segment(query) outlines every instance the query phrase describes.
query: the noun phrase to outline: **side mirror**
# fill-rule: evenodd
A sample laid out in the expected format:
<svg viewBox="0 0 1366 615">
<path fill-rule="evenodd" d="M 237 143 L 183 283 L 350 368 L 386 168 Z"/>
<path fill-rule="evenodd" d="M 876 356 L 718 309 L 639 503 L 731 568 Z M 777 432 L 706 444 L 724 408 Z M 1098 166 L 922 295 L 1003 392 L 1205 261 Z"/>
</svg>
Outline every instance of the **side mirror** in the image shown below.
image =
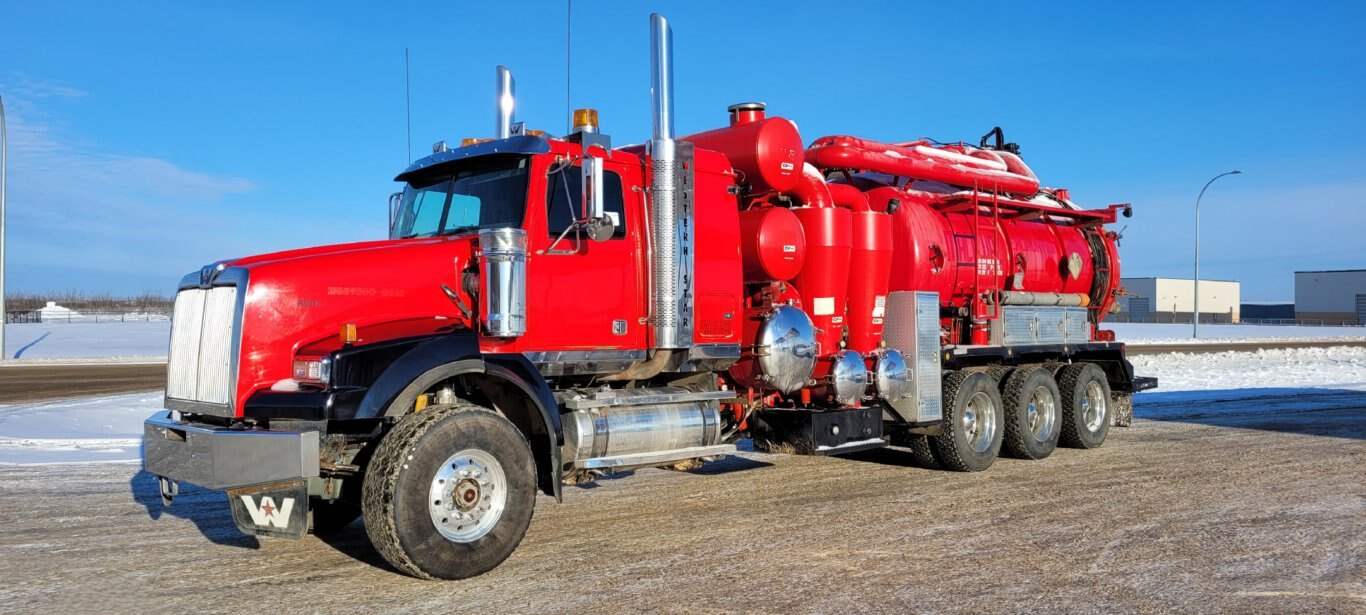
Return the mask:
<svg viewBox="0 0 1366 615">
<path fill-rule="evenodd" d="M 594 241 L 604 241 L 611 238 L 615 230 L 615 224 L 612 216 L 605 212 L 605 202 L 603 188 L 603 174 L 602 159 L 587 155 L 582 161 L 581 170 L 581 202 L 583 210 L 581 215 L 587 235 Z"/>
<path fill-rule="evenodd" d="M 389 234 L 390 238 L 394 238 L 395 225 L 397 221 L 398 210 L 402 201 L 403 192 L 395 192 L 390 195 L 388 203 L 389 227 Z"/>
</svg>

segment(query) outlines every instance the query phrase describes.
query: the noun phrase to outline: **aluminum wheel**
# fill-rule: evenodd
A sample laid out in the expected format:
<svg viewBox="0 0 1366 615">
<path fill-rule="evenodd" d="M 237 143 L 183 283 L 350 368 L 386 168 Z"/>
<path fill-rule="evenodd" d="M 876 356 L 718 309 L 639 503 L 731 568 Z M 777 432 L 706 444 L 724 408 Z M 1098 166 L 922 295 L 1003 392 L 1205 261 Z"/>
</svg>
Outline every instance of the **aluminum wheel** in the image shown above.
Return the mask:
<svg viewBox="0 0 1366 615">
<path fill-rule="evenodd" d="M 1094 432 L 1100 429 L 1107 417 L 1107 396 L 1099 383 L 1095 381 L 1087 382 L 1081 405 L 1086 428 L 1090 431 Z"/>
<path fill-rule="evenodd" d="M 440 534 L 451 541 L 465 543 L 472 542 L 486 535 L 497 523 L 505 508 L 508 495 L 508 481 L 502 466 L 492 455 L 477 449 L 465 449 L 451 456 L 440 466 L 432 479 L 429 491 L 428 506 L 432 522 Z"/>
<path fill-rule="evenodd" d="M 969 448 L 978 453 L 983 453 L 991 449 L 997 428 L 997 417 L 999 412 L 990 396 L 979 391 L 971 397 L 963 413 L 962 419 L 964 433 L 967 437 Z"/>
<path fill-rule="evenodd" d="M 1031 396 L 1027 409 L 1029 429 L 1033 438 L 1039 442 L 1047 442 L 1052 436 L 1058 416 L 1058 409 L 1057 402 L 1052 392 L 1043 386 L 1038 386 Z"/>
</svg>

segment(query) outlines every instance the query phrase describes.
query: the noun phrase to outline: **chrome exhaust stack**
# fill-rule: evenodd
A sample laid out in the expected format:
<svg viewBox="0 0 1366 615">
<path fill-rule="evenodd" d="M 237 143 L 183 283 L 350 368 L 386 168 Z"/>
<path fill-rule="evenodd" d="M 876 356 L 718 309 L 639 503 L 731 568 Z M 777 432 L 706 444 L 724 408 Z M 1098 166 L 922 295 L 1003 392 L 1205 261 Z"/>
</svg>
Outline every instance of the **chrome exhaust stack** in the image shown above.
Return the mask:
<svg viewBox="0 0 1366 615">
<path fill-rule="evenodd" d="M 496 69 L 495 134 L 495 139 L 505 139 L 511 136 L 515 107 L 515 82 L 509 69 L 499 64 Z"/>
<path fill-rule="evenodd" d="M 652 139 L 647 143 L 651 164 L 652 321 L 656 347 L 660 349 L 690 348 L 692 340 L 692 227 L 691 182 L 689 177 L 680 178 L 680 148 L 685 159 L 691 158 L 691 148 L 674 140 L 672 34 L 667 20 L 657 13 L 650 16 L 651 32 Z M 684 174 L 691 175 L 690 167 Z"/>
</svg>

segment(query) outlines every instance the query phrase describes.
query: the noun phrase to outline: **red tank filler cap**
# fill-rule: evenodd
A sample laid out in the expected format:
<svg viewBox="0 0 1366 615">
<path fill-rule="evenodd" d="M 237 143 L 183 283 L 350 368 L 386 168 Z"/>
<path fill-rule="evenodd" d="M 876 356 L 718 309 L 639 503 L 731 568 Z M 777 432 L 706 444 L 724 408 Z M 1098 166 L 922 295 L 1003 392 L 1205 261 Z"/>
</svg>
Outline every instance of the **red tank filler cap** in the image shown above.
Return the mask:
<svg viewBox="0 0 1366 615">
<path fill-rule="evenodd" d="M 766 115 L 766 104 L 762 102 L 744 102 L 728 106 L 727 109 L 730 115 L 730 125 L 733 126 L 755 122 L 765 119 Z"/>
</svg>

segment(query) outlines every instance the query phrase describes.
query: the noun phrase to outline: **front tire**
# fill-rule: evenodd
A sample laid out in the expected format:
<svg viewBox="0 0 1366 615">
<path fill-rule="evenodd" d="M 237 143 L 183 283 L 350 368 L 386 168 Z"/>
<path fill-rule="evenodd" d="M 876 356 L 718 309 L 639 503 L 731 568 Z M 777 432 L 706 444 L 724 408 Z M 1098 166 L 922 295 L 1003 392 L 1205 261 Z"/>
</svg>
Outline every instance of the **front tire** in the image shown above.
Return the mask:
<svg viewBox="0 0 1366 615">
<path fill-rule="evenodd" d="M 945 377 L 943 382 L 944 424 L 940 434 L 929 438 L 937 460 L 944 469 L 959 471 L 981 471 L 990 467 L 1000 451 L 1002 440 L 1003 404 L 995 381 L 985 372 L 952 372 Z"/>
<path fill-rule="evenodd" d="M 1076 363 L 1063 368 L 1057 377 L 1063 408 L 1060 442 L 1063 446 L 1086 449 L 1096 448 L 1102 445 L 1107 436 L 1111 418 L 1110 405 L 1111 393 L 1105 373 L 1093 363 Z"/>
<path fill-rule="evenodd" d="M 362 507 L 366 530 L 377 551 L 392 565 L 411 576 L 430 579 L 462 579 L 482 574 L 502 563 L 520 543 L 532 518 L 535 501 L 536 474 L 531 449 L 523 435 L 505 418 L 464 401 L 452 405 L 431 407 L 402 419 L 378 445 L 364 480 Z"/>
<path fill-rule="evenodd" d="M 1003 441 L 1003 451 L 1009 456 L 1024 459 L 1038 460 L 1050 456 L 1059 442 L 1062 398 L 1050 370 L 1043 368 L 1022 368 L 1014 371 L 1002 384 L 1002 394 L 1005 410 L 1005 431 Z"/>
</svg>

